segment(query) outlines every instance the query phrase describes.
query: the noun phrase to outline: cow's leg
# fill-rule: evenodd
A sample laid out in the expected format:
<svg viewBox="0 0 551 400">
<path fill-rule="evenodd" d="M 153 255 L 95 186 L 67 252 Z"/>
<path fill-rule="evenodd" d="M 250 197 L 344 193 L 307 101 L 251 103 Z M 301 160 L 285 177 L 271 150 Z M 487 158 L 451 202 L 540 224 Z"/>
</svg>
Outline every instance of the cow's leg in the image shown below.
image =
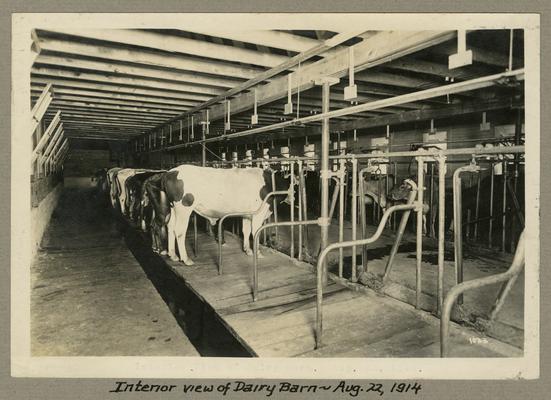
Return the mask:
<svg viewBox="0 0 551 400">
<path fill-rule="evenodd" d="M 253 255 L 252 251 L 250 247 L 250 238 L 252 230 L 252 220 L 248 218 L 242 218 L 242 222 L 243 242 L 243 250 L 248 256 L 252 256 Z"/>
<path fill-rule="evenodd" d="M 426 236 L 427 234 L 427 214 L 423 214 L 423 236 Z"/>
<path fill-rule="evenodd" d="M 167 225 L 168 235 L 168 254 L 172 261 L 178 261 L 178 257 L 176 255 L 175 247 L 176 243 L 175 224 L 176 217 L 175 216 L 174 208 L 172 208 L 170 212 L 171 216 Z"/>
<path fill-rule="evenodd" d="M 254 216 L 253 216 L 251 225 L 253 238 L 254 238 L 254 234 L 259 230 L 263 223 L 265 219 L 267 219 L 270 217 L 271 213 L 268 208 L 265 212 L 262 212 Z M 258 258 L 263 258 L 263 256 L 260 251 L 259 249 L 257 254 Z"/>
<path fill-rule="evenodd" d="M 158 242 L 159 254 L 164 256 L 167 255 L 167 245 L 166 247 L 167 239 L 167 229 L 166 225 L 161 225 L 158 229 Z"/>
<path fill-rule="evenodd" d="M 175 217 L 173 222 L 174 224 L 174 232 L 175 234 L 181 261 L 185 264 L 189 266 L 194 265 L 194 262 L 188 257 L 186 249 L 186 234 L 189 222 L 190 217 L 193 211 L 193 207 L 188 207 L 178 204 L 172 208 L 174 213 L 170 218 Z"/>
</svg>

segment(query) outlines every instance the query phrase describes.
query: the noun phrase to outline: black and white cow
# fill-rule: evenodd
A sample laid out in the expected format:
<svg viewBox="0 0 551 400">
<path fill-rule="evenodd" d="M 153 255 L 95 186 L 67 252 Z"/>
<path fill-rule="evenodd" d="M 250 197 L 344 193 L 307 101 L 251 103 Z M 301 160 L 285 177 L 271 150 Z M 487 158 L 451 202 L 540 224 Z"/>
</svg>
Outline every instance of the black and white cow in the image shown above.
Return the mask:
<svg viewBox="0 0 551 400">
<path fill-rule="evenodd" d="M 112 207 L 115 208 L 115 207 L 117 203 L 117 186 L 115 182 L 117 173 L 123 169 L 123 168 L 118 167 L 114 167 L 108 170 L 106 175 L 108 187 L 109 187 L 110 199 Z"/>
<path fill-rule="evenodd" d="M 176 244 L 180 255 L 179 259 L 187 265 L 193 265 L 193 261 L 188 256 L 185 245 L 186 233 L 191 213 L 195 212 L 215 225 L 218 219 L 227 214 L 241 212 L 260 212 L 252 218 L 243 218 L 243 249 L 248 255 L 252 255 L 249 242 L 251 234 L 257 231 L 264 221 L 271 215 L 270 206 L 263 203 L 263 199 L 271 191 L 270 187 L 271 173 L 260 168 L 243 168 L 221 169 L 195 166 L 191 165 L 180 165 L 164 174 L 162 186 L 166 190 L 167 200 L 171 205 L 171 214 L 168 224 L 168 253 L 172 260 L 178 260 L 176 253 Z"/>
</svg>

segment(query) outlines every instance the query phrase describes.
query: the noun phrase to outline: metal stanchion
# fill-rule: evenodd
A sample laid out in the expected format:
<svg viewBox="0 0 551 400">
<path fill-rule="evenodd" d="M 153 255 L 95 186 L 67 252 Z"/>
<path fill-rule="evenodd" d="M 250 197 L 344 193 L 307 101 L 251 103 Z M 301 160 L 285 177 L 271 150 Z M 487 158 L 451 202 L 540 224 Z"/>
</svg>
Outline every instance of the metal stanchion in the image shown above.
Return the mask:
<svg viewBox="0 0 551 400">
<path fill-rule="evenodd" d="M 423 210 L 424 180 L 424 161 L 423 157 L 418 157 L 418 171 L 417 186 L 418 184 L 417 199 L 418 207 L 417 212 L 416 247 L 416 308 L 420 308 L 421 304 L 422 276 L 422 269 L 421 271 L 422 262 L 423 229 Z"/>
<path fill-rule="evenodd" d="M 303 174 L 302 161 L 297 161 L 298 173 L 298 219 L 301 223 L 303 220 L 303 207 L 302 186 L 302 182 L 301 177 Z M 303 260 L 303 225 L 299 225 L 298 232 L 298 260 Z"/>
<path fill-rule="evenodd" d="M 470 165 L 457 168 L 454 172 L 453 177 L 453 195 L 454 217 L 454 242 L 455 264 L 456 285 L 463 281 L 463 241 L 462 218 L 462 182 L 460 176 L 462 172 L 478 172 L 480 169 L 479 165 L 471 164 Z M 464 299 L 460 296 L 458 300 L 458 304 L 462 304 Z"/>
<path fill-rule="evenodd" d="M 507 218 L 506 220 L 507 204 L 507 164 L 505 159 L 502 164 L 503 172 L 503 178 L 502 182 L 503 186 L 502 195 L 502 221 L 501 244 L 501 251 L 505 253 L 506 233 L 506 224 Z"/>
<path fill-rule="evenodd" d="M 345 185 L 346 167 L 345 169 L 346 160 L 342 159 L 339 161 L 340 171 L 339 184 L 340 188 L 339 203 L 339 242 L 344 242 L 344 213 Z M 339 251 L 339 277 L 343 277 L 343 250 L 342 247 Z"/>
<path fill-rule="evenodd" d="M 490 180 L 490 184 L 489 207 L 489 217 L 488 240 L 488 247 L 491 249 L 493 245 L 493 228 L 494 196 L 494 183 L 495 179 L 494 168 L 494 164 L 492 160 L 490 163 L 490 173 L 491 171 Z"/>
<path fill-rule="evenodd" d="M 446 156 L 440 156 L 437 158 L 438 164 L 438 183 L 439 181 L 438 190 L 438 273 L 437 292 L 438 296 L 437 307 L 437 314 L 441 315 L 443 300 L 443 292 L 445 251 L 445 188 L 446 166 Z"/>
<path fill-rule="evenodd" d="M 352 241 L 357 241 L 357 188 L 358 184 L 357 180 L 358 176 L 358 168 L 357 170 L 358 163 L 357 159 L 353 157 L 352 162 L 352 201 L 351 208 L 352 214 L 351 218 L 352 230 Z M 352 248 L 351 280 L 353 283 L 357 282 L 357 257 L 356 253 L 357 249 L 355 245 Z"/>
<path fill-rule="evenodd" d="M 290 221 L 294 223 L 295 217 L 295 201 L 294 188 L 295 184 L 294 167 L 294 163 L 292 160 L 289 165 L 290 167 L 290 188 L 289 192 L 290 200 Z M 294 259 L 295 252 L 294 233 L 294 227 L 292 224 L 290 227 L 290 257 Z"/>
</svg>

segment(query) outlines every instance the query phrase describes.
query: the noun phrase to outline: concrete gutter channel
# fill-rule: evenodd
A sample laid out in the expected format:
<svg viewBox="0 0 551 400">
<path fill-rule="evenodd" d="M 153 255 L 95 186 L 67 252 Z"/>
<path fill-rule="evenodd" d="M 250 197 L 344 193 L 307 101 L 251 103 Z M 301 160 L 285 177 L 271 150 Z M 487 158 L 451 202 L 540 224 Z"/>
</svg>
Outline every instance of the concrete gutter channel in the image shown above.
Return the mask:
<svg viewBox="0 0 551 400">
<path fill-rule="evenodd" d="M 173 269 L 162 257 L 152 251 L 146 234 L 135 225 L 119 215 L 112 213 L 119 220 L 121 232 L 129 249 L 139 263 L 174 316 L 181 328 L 200 354 L 205 357 L 246 357 L 255 356 L 254 352 L 243 343 L 239 342 L 208 303 L 181 277 Z"/>
</svg>

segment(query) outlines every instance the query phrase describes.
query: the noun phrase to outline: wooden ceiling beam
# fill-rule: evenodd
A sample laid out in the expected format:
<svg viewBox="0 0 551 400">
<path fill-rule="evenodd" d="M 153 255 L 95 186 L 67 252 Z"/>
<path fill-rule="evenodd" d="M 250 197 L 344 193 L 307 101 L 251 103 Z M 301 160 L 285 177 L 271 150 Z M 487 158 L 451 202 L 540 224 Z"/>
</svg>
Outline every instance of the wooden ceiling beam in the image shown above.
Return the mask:
<svg viewBox="0 0 551 400">
<path fill-rule="evenodd" d="M 56 107 L 47 113 L 48 116 L 57 111 L 61 111 L 63 116 L 72 117 L 81 116 L 87 118 L 98 118 L 119 121 L 146 122 L 160 123 L 162 120 L 162 118 L 156 117 L 148 117 L 136 115 L 134 116 L 124 115 L 124 116 L 109 114 L 111 113 L 102 113 L 92 112 L 88 110 L 84 110 L 72 109 L 68 108 Z"/>
<path fill-rule="evenodd" d="M 74 80 L 75 79 L 45 78 L 34 76 L 36 77 L 31 77 L 31 84 L 36 85 L 44 85 L 50 83 L 56 88 L 79 89 L 94 90 L 102 93 L 146 96 L 158 99 L 172 99 L 181 100 L 198 104 L 203 101 L 204 96 L 201 96 L 176 92 L 169 92 L 161 90 L 119 86 L 109 83 L 106 84 Z"/>
<path fill-rule="evenodd" d="M 97 29 L 77 30 L 55 29 L 54 33 L 60 33 L 74 36 L 80 38 L 98 40 L 109 42 L 118 46 L 127 45 L 145 47 L 154 50 L 216 59 L 230 62 L 248 64 L 271 68 L 286 61 L 288 57 L 276 54 L 267 53 L 231 46 L 166 34 L 143 30 L 123 29 Z M 41 31 L 37 31 L 40 38 Z"/>
<path fill-rule="evenodd" d="M 79 140 L 92 140 L 113 141 L 126 141 L 130 140 L 133 136 L 128 136 L 127 138 L 121 137 L 123 138 L 118 138 L 106 136 L 98 135 L 81 136 L 81 135 L 86 132 L 78 132 L 72 131 L 66 136 L 70 139 Z"/>
<path fill-rule="evenodd" d="M 147 52 L 134 49 L 125 49 L 113 47 L 95 45 L 84 43 L 71 42 L 60 40 L 46 39 L 40 38 L 41 55 L 43 52 L 63 54 L 72 58 L 76 58 L 85 56 L 100 59 L 116 61 L 124 60 L 129 63 L 160 67 L 169 69 L 193 72 L 244 79 L 250 79 L 265 69 L 258 68 L 239 65 L 239 66 L 214 60 L 207 60 L 175 54 L 167 54 L 151 52 Z"/>
<path fill-rule="evenodd" d="M 353 46 L 355 55 L 356 71 L 361 71 L 367 68 L 376 66 L 395 58 L 426 48 L 450 39 L 455 36 L 455 31 L 421 31 L 417 32 L 405 31 L 385 31 L 380 32 Z M 342 77 L 348 75 L 348 50 L 344 49 L 334 54 L 333 56 L 308 65 L 293 73 L 293 89 L 295 93 L 298 87 L 302 92 L 315 86 L 316 79 L 329 76 Z M 288 88 L 288 76 L 282 76 L 265 85 L 256 88 L 258 105 L 269 103 L 286 96 Z M 244 111 L 253 107 L 255 100 L 255 96 L 253 92 L 239 94 L 231 102 L 231 110 L 235 113 Z M 211 120 L 224 118 L 225 104 L 212 105 L 209 115 Z"/>
<path fill-rule="evenodd" d="M 173 91 L 189 93 L 207 99 L 222 93 L 222 89 L 187 84 L 153 80 L 111 75 L 106 75 L 98 73 L 82 72 L 36 66 L 31 68 L 31 76 L 37 76 L 59 78 L 65 78 L 89 81 L 99 83 L 108 83 L 120 86 L 131 86 L 154 89 L 161 89 Z"/>
<path fill-rule="evenodd" d="M 337 35 L 331 39 L 323 42 L 318 45 L 303 52 L 274 67 L 239 85 L 231 89 L 226 91 L 222 94 L 211 99 L 190 111 L 191 112 L 197 112 L 204 108 L 230 98 L 251 88 L 286 71 L 291 69 L 298 65 L 300 67 L 302 62 L 304 68 L 311 64 L 303 64 L 312 57 L 323 53 L 359 34 L 362 31 L 353 31 Z"/>
<path fill-rule="evenodd" d="M 126 102 L 132 102 L 135 104 L 142 104 L 152 106 L 163 106 L 163 108 L 179 109 L 183 107 L 191 107 L 198 103 L 197 102 L 187 101 L 181 101 L 170 99 L 161 99 L 154 97 L 139 96 L 135 95 L 110 92 L 97 91 L 81 89 L 73 89 L 61 87 L 56 87 L 54 91 L 54 95 L 62 95 L 77 96 L 86 99 L 120 100 Z M 43 87 L 36 84 L 31 84 L 31 93 L 34 95 L 42 91 Z"/>
<path fill-rule="evenodd" d="M 474 46 L 467 43 L 467 50 L 472 50 L 473 62 L 475 62 L 504 68 L 508 67 L 509 59 L 509 54 L 497 52 L 496 51 L 484 48 L 484 49 Z M 447 55 L 455 54 L 457 51 L 457 47 L 456 43 L 448 43 L 434 48 L 434 52 L 438 54 Z M 524 64 L 523 58 L 519 58 L 515 56 L 513 59 L 513 69 L 521 68 Z"/>
<path fill-rule="evenodd" d="M 93 114 L 114 116 L 118 116 L 122 118 L 128 117 L 132 118 L 132 117 L 152 119 L 165 121 L 167 120 L 167 116 L 163 114 L 149 113 L 145 113 L 141 111 L 128 111 L 108 109 L 96 109 L 85 106 L 67 105 L 63 105 L 55 104 L 50 108 L 57 110 L 73 112 L 84 112 Z"/>
<path fill-rule="evenodd" d="M 93 122 L 97 121 L 100 122 L 110 122 L 116 125 L 121 125 L 142 126 L 146 127 L 155 125 L 150 122 L 152 121 L 121 119 L 116 117 L 100 116 L 80 114 L 70 113 L 62 113 L 64 121 L 72 121 Z"/>
<path fill-rule="evenodd" d="M 179 114 L 174 111 L 164 110 L 155 108 L 151 108 L 130 106 L 103 105 L 99 104 L 93 104 L 86 102 L 70 101 L 66 101 L 54 99 L 52 103 L 56 105 L 73 106 L 88 107 L 94 109 L 111 110 L 118 111 L 116 110 L 127 111 L 133 111 L 145 113 L 152 112 L 150 113 L 162 114 L 166 115 L 168 119 L 172 116 Z"/>
<path fill-rule="evenodd" d="M 165 110 L 175 112 L 184 112 L 192 107 L 181 106 L 179 107 L 167 107 L 162 104 L 154 103 L 145 103 L 133 101 L 103 99 L 92 97 L 86 97 L 70 95 L 59 94 L 59 92 L 55 92 L 54 96 L 54 100 L 65 101 L 70 101 L 83 102 L 89 104 L 102 104 L 107 105 L 126 106 L 130 106 L 148 108 L 153 108 L 161 110 Z M 33 99 L 37 98 L 36 94 L 35 96 L 31 96 L 32 100 Z"/>
<path fill-rule="evenodd" d="M 111 128 L 104 126 L 97 128 L 92 128 L 88 125 L 76 124 L 72 124 L 67 128 L 66 132 L 70 132 L 78 129 L 84 132 L 88 132 L 91 134 L 95 134 L 124 135 L 130 135 L 135 136 L 142 134 L 143 132 L 142 130 L 129 128 Z"/>
<path fill-rule="evenodd" d="M 376 71 L 365 71 L 355 74 L 355 80 L 362 82 L 366 82 L 400 87 L 418 89 L 424 89 L 438 86 L 438 82 L 419 78 L 415 78 L 402 75 L 393 74 Z"/>
<path fill-rule="evenodd" d="M 460 79 L 467 80 L 479 76 L 487 75 L 495 72 L 488 68 L 484 68 L 481 66 L 467 66 L 450 70 L 446 64 L 441 64 L 424 60 L 406 57 L 391 62 L 384 65 L 385 68 L 388 68 L 401 71 L 408 71 L 437 76 L 445 79 L 446 78 Z"/>
<path fill-rule="evenodd" d="M 55 67 L 68 68 L 102 73 L 117 74 L 140 78 L 150 78 L 158 80 L 162 80 L 208 86 L 228 89 L 238 84 L 243 80 L 230 79 L 210 76 L 182 71 L 176 72 L 172 70 L 155 68 L 144 66 L 137 66 L 124 64 L 124 59 L 119 62 L 108 61 L 94 61 L 70 57 L 40 54 L 34 61 L 34 66 Z"/>
<path fill-rule="evenodd" d="M 68 118 L 64 118 L 64 125 L 73 126 L 77 124 L 83 126 L 88 126 L 93 127 L 91 126 L 121 127 L 134 128 L 139 130 L 150 129 L 152 125 L 148 124 L 129 123 L 117 122 L 109 122 L 97 120 L 87 120 Z"/>
<path fill-rule="evenodd" d="M 286 32 L 273 30 L 261 30 L 239 31 L 226 30 L 224 31 L 217 31 L 197 29 L 193 29 L 192 33 L 197 33 L 205 35 L 223 38 L 263 46 L 291 51 L 300 53 L 321 43 L 319 40 L 301 36 Z"/>
</svg>

